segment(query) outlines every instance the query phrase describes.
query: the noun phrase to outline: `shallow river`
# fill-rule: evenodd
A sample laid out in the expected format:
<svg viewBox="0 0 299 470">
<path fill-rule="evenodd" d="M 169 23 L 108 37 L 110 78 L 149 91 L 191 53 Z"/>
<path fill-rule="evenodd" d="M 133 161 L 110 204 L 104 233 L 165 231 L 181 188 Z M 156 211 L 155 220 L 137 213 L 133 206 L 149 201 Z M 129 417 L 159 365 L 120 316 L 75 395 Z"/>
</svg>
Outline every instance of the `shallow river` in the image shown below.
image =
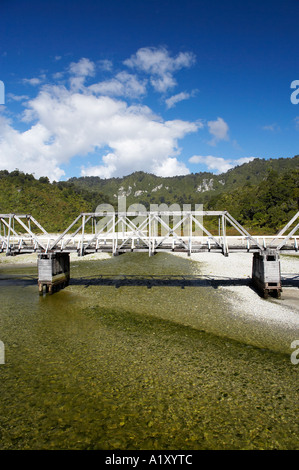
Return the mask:
<svg viewBox="0 0 299 470">
<path fill-rule="evenodd" d="M 229 324 L 223 325 L 223 318 L 229 318 L 230 308 L 224 293 L 207 284 L 198 286 L 189 281 L 198 271 L 198 265 L 189 260 L 162 253 L 151 258 L 146 254 L 128 254 L 102 261 L 74 261 L 71 266 L 71 283 L 67 288 L 53 295 L 38 296 L 36 266 L 0 266 L 0 338 L 5 346 L 5 364 L 0 364 L 0 449 L 157 449 L 161 450 L 212 449 L 299 449 L 298 417 L 299 365 L 293 365 L 288 354 L 257 347 L 225 337 Z M 181 280 L 180 275 L 185 275 L 185 282 Z"/>
</svg>

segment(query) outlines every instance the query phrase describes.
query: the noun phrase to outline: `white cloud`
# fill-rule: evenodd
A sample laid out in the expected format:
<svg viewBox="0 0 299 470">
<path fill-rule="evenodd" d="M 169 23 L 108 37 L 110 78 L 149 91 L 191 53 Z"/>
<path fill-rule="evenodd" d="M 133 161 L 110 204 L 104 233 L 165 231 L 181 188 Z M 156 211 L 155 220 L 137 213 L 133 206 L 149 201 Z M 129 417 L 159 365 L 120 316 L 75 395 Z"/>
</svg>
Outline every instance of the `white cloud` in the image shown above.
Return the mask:
<svg viewBox="0 0 299 470">
<path fill-rule="evenodd" d="M 48 176 L 50 180 L 58 180 L 65 174 L 63 166 L 71 163 L 74 157 L 85 158 L 85 163 L 81 161 L 81 175 L 97 175 L 105 178 L 122 175 L 141 170 L 165 176 L 190 173 L 187 167 L 180 159 L 179 140 L 203 127 L 203 123 L 178 120 L 165 121 L 148 107 L 142 104 L 129 105 L 124 99 L 141 98 L 146 94 L 146 88 L 149 80 L 162 91 L 174 84 L 173 73 L 181 68 L 191 66 L 195 57 L 189 53 L 181 53 L 172 58 L 165 49 L 142 48 L 126 62 L 126 65 L 148 73 L 149 77 L 121 71 L 107 80 L 86 84 L 87 78 L 94 77 L 98 66 L 106 72 L 112 70 L 112 63 L 108 61 L 93 62 L 86 57 L 71 63 L 63 73 L 56 72 L 55 78 L 59 80 L 68 73 L 68 81 L 59 82 L 55 85 L 45 84 L 41 86 L 46 77 L 41 75 L 36 79 L 24 79 L 24 83 L 40 85 L 39 93 L 30 101 L 26 95 L 11 95 L 11 100 L 26 100 L 26 108 L 21 117 L 22 126 L 27 125 L 27 131 L 17 130 L 12 120 L 0 115 L 0 167 L 11 171 L 16 168 L 40 176 Z M 173 97 L 172 103 L 187 98 L 187 94 Z"/>
<path fill-rule="evenodd" d="M 87 58 L 83 58 L 76 62 L 72 62 L 69 67 L 69 72 L 71 76 L 70 81 L 71 88 L 75 91 L 82 90 L 85 82 L 86 78 L 94 75 L 95 71 L 95 64 Z"/>
<path fill-rule="evenodd" d="M 15 167 L 27 172 L 35 172 L 36 176 L 46 175 L 51 179 L 58 179 L 65 173 L 60 165 L 67 164 L 74 156 L 97 156 L 99 163 L 82 166 L 81 175 L 94 174 L 104 177 L 118 176 L 140 170 L 173 175 L 177 170 L 180 174 L 188 172 L 187 168 L 177 160 L 180 150 L 177 142 L 189 133 L 197 131 L 201 124 L 182 120 L 164 121 L 153 114 L 147 106 L 129 106 L 126 102 L 106 96 L 94 96 L 86 86 L 81 93 L 61 86 L 48 86 L 43 87 L 37 97 L 29 101 L 22 120 L 32 125 L 26 132 L 16 131 L 10 122 L 3 117 L 0 124 L 0 159 L 2 168 L 12 171 Z"/>
<path fill-rule="evenodd" d="M 280 131 L 280 127 L 275 123 L 274 123 L 270 125 L 266 125 L 261 128 L 264 130 L 273 132 Z"/>
<path fill-rule="evenodd" d="M 183 162 L 180 162 L 175 158 L 168 157 L 161 162 L 153 166 L 153 173 L 157 175 L 157 176 L 168 177 L 179 175 L 185 175 L 190 173 L 190 171 Z"/>
<path fill-rule="evenodd" d="M 210 133 L 213 137 L 209 144 L 214 146 L 215 145 L 221 140 L 228 140 L 228 135 L 229 127 L 227 123 L 220 117 L 218 117 L 217 120 L 213 121 L 208 121 L 207 126 L 208 124 L 209 131 Z"/>
<path fill-rule="evenodd" d="M 109 178 L 113 175 L 116 170 L 117 158 L 117 156 L 111 153 L 110 153 L 103 157 L 103 161 L 105 164 L 86 167 L 82 166 L 81 169 L 81 176 L 98 176 L 102 178 Z"/>
<path fill-rule="evenodd" d="M 175 106 L 178 102 L 189 99 L 191 95 L 189 95 L 191 94 L 186 92 L 183 92 L 176 94 L 165 100 L 168 110 L 169 109 Z"/>
<path fill-rule="evenodd" d="M 63 78 L 64 74 L 63 72 L 56 72 L 55 74 L 54 72 L 52 76 L 54 80 L 59 80 Z"/>
<path fill-rule="evenodd" d="M 294 119 L 296 131 L 297 129 L 299 132 L 299 116 Z"/>
<path fill-rule="evenodd" d="M 16 168 L 26 172 L 33 173 L 37 176 L 47 175 L 52 179 L 58 180 L 64 175 L 64 171 L 59 166 L 59 161 L 55 156 L 50 154 L 47 142 L 50 137 L 50 133 L 45 127 L 40 124 L 33 125 L 30 129 L 24 132 L 19 132 L 12 127 L 10 122 L 3 117 L 0 117 L 0 154 L 1 168 L 12 172 Z"/>
<path fill-rule="evenodd" d="M 29 96 L 27 95 L 16 95 L 12 93 L 8 93 L 7 96 L 10 100 L 17 101 L 17 102 L 22 101 L 24 101 L 29 99 Z"/>
<path fill-rule="evenodd" d="M 95 64 L 87 58 L 82 58 L 77 62 L 72 62 L 69 67 L 69 70 L 72 75 L 83 76 L 91 76 L 94 74 L 95 68 Z"/>
<path fill-rule="evenodd" d="M 130 74 L 126 72 L 119 72 L 115 77 L 115 78 L 94 84 L 89 87 L 89 90 L 97 94 L 100 94 L 112 96 L 121 96 L 128 97 L 132 98 L 139 97 L 146 94 L 146 80 L 140 81 L 138 79 L 135 75 Z"/>
<path fill-rule="evenodd" d="M 225 159 L 221 157 L 217 157 L 209 155 L 210 156 L 202 156 L 194 155 L 189 160 L 190 163 L 199 164 L 204 164 L 208 169 L 210 171 L 218 173 L 225 173 L 230 169 L 236 166 L 252 161 L 255 157 L 247 157 L 236 159 Z"/>
<path fill-rule="evenodd" d="M 36 78 L 31 78 L 29 79 L 25 78 L 22 80 L 24 84 L 29 84 L 33 86 L 40 85 L 42 81 L 40 78 L 34 77 Z"/>
<path fill-rule="evenodd" d="M 100 60 L 97 62 L 100 68 L 105 71 L 112 71 L 113 65 L 112 61 L 105 59 L 104 60 Z"/>
<path fill-rule="evenodd" d="M 155 90 L 163 93 L 174 87 L 177 83 L 173 76 L 174 73 L 184 67 L 190 67 L 195 61 L 195 54 L 188 52 L 181 52 L 174 58 L 170 56 L 166 48 L 152 48 L 149 47 L 145 48 L 140 48 L 135 55 L 133 55 L 123 63 L 127 66 L 141 71 L 147 73 L 150 77 L 150 81 Z"/>
</svg>

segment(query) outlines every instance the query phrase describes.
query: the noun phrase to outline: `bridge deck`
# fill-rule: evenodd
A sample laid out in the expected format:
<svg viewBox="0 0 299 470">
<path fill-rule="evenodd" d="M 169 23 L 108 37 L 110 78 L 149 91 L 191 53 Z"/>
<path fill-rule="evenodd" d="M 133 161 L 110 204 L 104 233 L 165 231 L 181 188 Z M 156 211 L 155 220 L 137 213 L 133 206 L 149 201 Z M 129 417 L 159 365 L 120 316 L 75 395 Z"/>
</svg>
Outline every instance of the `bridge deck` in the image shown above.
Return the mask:
<svg viewBox="0 0 299 470">
<path fill-rule="evenodd" d="M 252 253 L 271 249 L 278 252 L 298 253 L 298 236 L 299 224 L 295 224 L 299 216 L 299 211 L 277 235 L 269 236 L 253 236 L 243 227 L 226 211 L 199 211 L 179 212 L 159 211 L 161 212 L 93 213 L 81 213 L 62 234 L 50 234 L 30 215 L 0 214 L 0 251 L 13 255 L 34 252 L 77 252 L 81 255 L 103 251 L 115 254 L 131 251 L 146 251 L 149 255 L 162 251 L 181 251 L 189 254 L 208 251 L 221 253 L 226 256 L 231 252 L 247 252 Z M 218 220 L 218 235 L 212 234 L 209 228 L 210 217 Z M 236 235 L 232 236 L 227 235 L 227 227 L 235 231 Z"/>
<path fill-rule="evenodd" d="M 120 233 L 113 237 L 101 238 L 91 241 L 93 236 L 89 235 L 84 237 L 83 242 L 80 236 L 72 238 L 68 243 L 62 241 L 51 250 L 47 249 L 43 250 L 40 246 L 49 247 L 55 239 L 51 237 L 38 236 L 37 239 L 21 237 L 10 237 L 9 252 L 7 249 L 7 244 L 3 237 L 0 238 L 0 252 L 5 252 L 12 255 L 39 252 L 45 251 L 68 252 L 76 252 L 80 255 L 85 255 L 98 252 L 118 253 L 133 252 L 184 252 L 188 253 L 211 252 L 224 253 L 243 252 L 253 253 L 260 251 L 260 245 L 267 249 L 269 242 L 273 240 L 274 236 L 261 237 L 257 237 L 257 244 L 248 243 L 248 239 L 235 236 L 226 237 L 226 246 L 224 247 L 222 237 L 216 237 L 214 241 L 204 236 L 200 240 L 196 237 L 183 238 L 178 240 L 172 238 L 164 239 L 161 236 L 150 240 L 147 236 L 142 239 L 135 237 L 131 237 L 127 234 L 123 235 Z M 298 253 L 298 248 L 297 237 L 292 237 L 279 251 L 283 253 Z M 275 244 L 272 243 L 271 248 L 275 250 L 282 238 L 276 240 Z M 82 244 L 84 250 L 82 254 Z"/>
</svg>

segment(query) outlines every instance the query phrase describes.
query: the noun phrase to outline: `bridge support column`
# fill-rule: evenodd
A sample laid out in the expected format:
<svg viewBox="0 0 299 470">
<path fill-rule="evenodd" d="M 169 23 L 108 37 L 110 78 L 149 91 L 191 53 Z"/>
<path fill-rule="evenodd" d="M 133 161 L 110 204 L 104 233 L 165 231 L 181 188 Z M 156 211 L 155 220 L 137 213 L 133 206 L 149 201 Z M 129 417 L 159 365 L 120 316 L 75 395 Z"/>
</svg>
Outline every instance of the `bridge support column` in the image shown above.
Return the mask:
<svg viewBox="0 0 299 470">
<path fill-rule="evenodd" d="M 38 253 L 38 286 L 40 295 L 42 295 L 44 290 L 50 294 L 52 294 L 58 290 L 64 288 L 69 284 L 70 274 L 70 257 L 69 253 L 64 253 L 59 252 L 55 253 Z"/>
<path fill-rule="evenodd" d="M 278 251 L 268 249 L 258 253 L 254 253 L 253 259 L 252 272 L 252 282 L 255 287 L 264 298 L 268 298 L 270 293 L 280 298 L 282 290 L 281 285 L 281 276 L 280 261 Z"/>
</svg>

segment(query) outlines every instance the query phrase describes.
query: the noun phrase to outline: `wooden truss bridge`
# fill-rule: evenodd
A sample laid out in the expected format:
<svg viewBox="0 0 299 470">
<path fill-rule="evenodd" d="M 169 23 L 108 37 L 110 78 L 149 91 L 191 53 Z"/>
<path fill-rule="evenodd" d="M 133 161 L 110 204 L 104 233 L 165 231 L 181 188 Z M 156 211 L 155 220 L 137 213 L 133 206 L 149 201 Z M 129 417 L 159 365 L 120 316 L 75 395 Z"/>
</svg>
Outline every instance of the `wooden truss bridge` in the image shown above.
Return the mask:
<svg viewBox="0 0 299 470">
<path fill-rule="evenodd" d="M 192 253 L 209 252 L 217 252 L 227 256 L 232 252 L 244 252 L 253 253 L 253 279 L 258 288 L 267 296 L 271 290 L 280 295 L 281 289 L 279 253 L 293 254 L 298 252 L 299 211 L 278 234 L 271 236 L 253 236 L 236 220 L 226 211 L 157 211 L 137 212 L 104 212 L 82 213 L 60 234 L 49 233 L 29 214 L 0 214 L 0 251 L 5 252 L 8 256 L 34 252 L 38 253 L 39 279 L 39 286 L 48 285 L 50 292 L 54 284 L 68 283 L 70 270 L 69 253 L 74 252 L 81 256 L 97 252 L 107 252 L 117 255 L 127 252 L 148 252 L 149 256 L 163 251 Z M 215 234 L 215 222 L 217 222 L 217 234 Z"/>
</svg>

